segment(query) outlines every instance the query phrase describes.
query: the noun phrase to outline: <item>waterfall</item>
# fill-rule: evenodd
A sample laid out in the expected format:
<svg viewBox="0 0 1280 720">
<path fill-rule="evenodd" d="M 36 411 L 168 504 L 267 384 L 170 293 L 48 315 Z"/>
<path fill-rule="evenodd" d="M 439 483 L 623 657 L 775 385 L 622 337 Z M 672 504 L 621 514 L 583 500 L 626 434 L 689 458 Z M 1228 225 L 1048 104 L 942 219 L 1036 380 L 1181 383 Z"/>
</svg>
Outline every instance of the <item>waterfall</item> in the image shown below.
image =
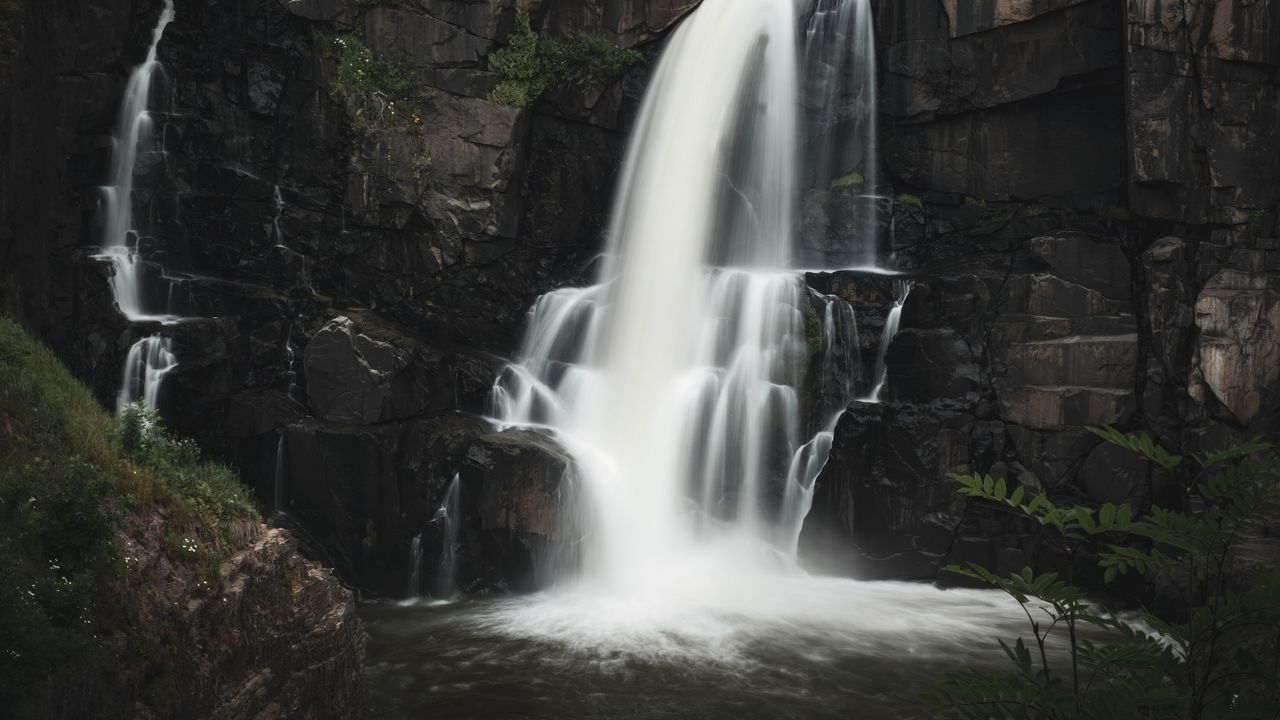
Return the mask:
<svg viewBox="0 0 1280 720">
<path fill-rule="evenodd" d="M 432 594 L 435 599 L 443 601 L 450 600 L 455 595 L 456 589 L 458 541 L 461 524 L 459 509 L 460 476 L 455 474 L 447 488 L 444 498 L 435 514 L 434 520 L 440 530 L 441 540 L 441 548 Z M 418 586 L 414 585 L 415 593 Z"/>
<path fill-rule="evenodd" d="M 157 408 L 161 384 L 165 377 L 177 364 L 170 338 L 155 335 L 141 338 L 130 349 L 125 360 L 121 387 L 117 399 L 117 413 L 130 405 L 139 404 L 149 408 Z"/>
<path fill-rule="evenodd" d="M 887 356 L 890 345 L 897 334 L 899 329 L 902 311 L 912 287 L 911 283 L 907 282 L 898 283 L 897 298 L 894 305 L 889 312 L 881 335 L 873 378 L 873 385 L 870 394 L 862 399 L 867 402 L 878 403 L 887 381 Z"/>
<path fill-rule="evenodd" d="M 148 109 L 154 74 L 160 67 L 157 57 L 158 47 L 165 30 L 175 16 L 172 0 L 165 0 L 165 4 L 154 30 L 146 60 L 132 71 L 127 82 L 113 137 L 113 149 L 110 167 L 110 185 L 103 188 L 103 241 L 100 256 L 112 264 L 111 283 L 116 303 L 120 311 L 132 322 L 167 321 L 174 319 L 171 315 L 149 313 L 144 297 L 143 263 L 139 255 L 139 235 L 133 223 L 132 199 L 135 173 L 141 149 L 147 148 L 153 140 L 153 124 Z"/>
<path fill-rule="evenodd" d="M 286 503 L 285 482 L 287 477 L 286 470 L 286 433 L 284 427 L 277 430 L 278 436 L 273 487 L 273 512 L 284 515 Z"/>
<path fill-rule="evenodd" d="M 840 251 L 824 259 L 829 266 L 874 268 L 878 266 L 877 196 L 879 160 L 877 150 L 878 117 L 877 76 L 874 23 L 870 0 L 801 0 L 801 18 L 805 19 L 801 62 L 806 139 L 806 182 L 811 186 L 834 189 L 845 188 L 855 194 L 859 232 L 843 239 Z"/>
<path fill-rule="evenodd" d="M 411 540 L 410 547 L 409 568 L 406 593 L 409 598 L 415 598 L 420 596 L 421 575 L 421 565 L 423 553 L 422 546 L 422 533 L 418 532 Z"/>
<path fill-rule="evenodd" d="M 110 185 L 103 188 L 103 243 L 97 258 L 109 262 L 112 268 L 110 281 L 117 308 L 131 322 L 172 322 L 178 318 L 167 313 L 155 313 L 148 308 L 145 296 L 144 264 L 139 253 L 139 234 L 134 224 L 132 206 L 135 173 L 140 153 L 152 143 L 153 127 L 148 109 L 154 74 L 160 66 L 157 58 L 158 46 L 167 27 L 174 18 L 173 0 L 166 0 L 153 32 L 146 60 L 132 71 L 127 82 L 113 137 L 113 149 L 110 167 Z M 177 364 L 171 339 L 156 334 L 141 339 L 132 346 L 125 360 L 121 388 L 118 394 L 117 414 L 130 404 L 139 403 L 152 408 L 157 407 L 161 382 Z"/>
<path fill-rule="evenodd" d="M 707 0 L 677 29 L 654 74 L 626 158 L 607 238 L 606 258 L 595 286 L 549 292 L 534 305 L 518 360 L 500 374 L 493 393 L 493 413 L 504 426 L 532 426 L 554 435 L 574 457 L 581 483 L 580 513 L 589 523 L 578 583 L 615 594 L 674 592 L 693 573 L 790 566 L 814 482 L 829 453 L 835 419 L 852 398 L 857 375 L 856 326 L 848 303 L 813 295 L 792 260 L 798 172 L 799 49 L 795 0 Z M 813 356 L 820 357 L 822 378 L 809 382 Z"/>
</svg>

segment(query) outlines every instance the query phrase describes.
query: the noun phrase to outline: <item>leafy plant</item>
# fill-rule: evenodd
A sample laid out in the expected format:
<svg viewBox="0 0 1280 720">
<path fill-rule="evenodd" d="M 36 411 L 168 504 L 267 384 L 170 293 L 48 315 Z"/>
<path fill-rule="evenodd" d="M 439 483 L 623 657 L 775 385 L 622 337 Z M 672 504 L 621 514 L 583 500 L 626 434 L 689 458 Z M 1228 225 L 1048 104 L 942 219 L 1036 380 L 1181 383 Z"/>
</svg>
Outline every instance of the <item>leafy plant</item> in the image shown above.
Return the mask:
<svg viewBox="0 0 1280 720">
<path fill-rule="evenodd" d="M 491 53 L 488 58 L 489 69 L 502 75 L 503 79 L 489 95 L 491 102 L 517 107 L 525 107 L 532 103 L 548 88 L 562 84 L 599 85 L 617 76 L 643 58 L 637 51 L 620 48 L 602 37 L 584 35 L 568 40 L 541 40 L 533 30 L 527 8 L 517 12 L 517 26 L 506 46 Z"/>
<path fill-rule="evenodd" d="M 411 73 L 406 67 L 380 60 L 364 42 L 354 35 L 341 35 L 333 38 L 332 51 L 337 63 L 334 85 L 335 92 L 348 99 L 355 121 L 363 123 L 381 123 L 391 125 L 421 124 L 426 101 Z"/>
<path fill-rule="evenodd" d="M 1240 545 L 1259 522 L 1280 515 L 1280 464 L 1270 446 L 1257 440 L 1191 458 L 1196 467 L 1159 446 L 1147 434 L 1126 434 L 1111 428 L 1090 428 L 1097 436 L 1138 454 L 1166 471 L 1184 470 L 1183 512 L 1155 507 L 1139 518 L 1129 506 L 1057 507 L 1042 492 L 1028 499 L 1025 489 L 985 475 L 954 475 L 960 494 L 1010 507 L 1056 533 L 1068 551 L 1095 550 L 1106 581 L 1134 572 L 1160 588 L 1182 588 L 1185 608 L 1169 619 L 1143 608 L 1130 618 L 1098 613 L 1080 588 L 1052 573 L 1038 574 L 1029 568 L 1005 578 L 979 565 L 949 566 L 947 570 L 1001 589 L 1021 604 L 1030 625 L 1032 641 L 999 642 L 1014 669 L 1003 674 L 970 670 L 949 674 L 926 698 L 942 718 L 1074 718 L 1280 718 L 1280 568 L 1249 568 L 1239 558 Z M 1065 658 L 1049 649 L 1049 635 L 1060 628 L 1067 633 Z M 1080 635 L 1085 625 L 1099 629 L 1106 641 L 1096 643 Z"/>
</svg>

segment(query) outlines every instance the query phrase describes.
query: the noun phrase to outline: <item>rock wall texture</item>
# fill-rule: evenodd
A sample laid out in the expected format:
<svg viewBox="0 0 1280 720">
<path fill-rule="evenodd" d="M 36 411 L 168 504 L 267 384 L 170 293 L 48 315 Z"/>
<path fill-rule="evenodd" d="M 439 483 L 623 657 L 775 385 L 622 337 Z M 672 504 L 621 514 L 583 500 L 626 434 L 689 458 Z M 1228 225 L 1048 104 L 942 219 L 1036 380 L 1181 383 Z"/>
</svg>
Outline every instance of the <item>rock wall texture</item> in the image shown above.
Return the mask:
<svg viewBox="0 0 1280 720">
<path fill-rule="evenodd" d="M 93 673 L 51 678 L 50 703 L 41 717 L 74 719 L 79 718 L 357 718 L 364 706 L 360 678 L 364 665 L 366 636 L 358 618 L 352 593 L 340 584 L 333 572 L 301 557 L 291 534 L 255 521 L 236 521 L 214 585 L 207 575 L 174 561 L 165 548 L 165 521 L 153 515 L 123 534 L 119 544 L 123 568 L 103 603 L 125 608 L 125 620 L 104 641 L 113 660 L 109 668 Z"/>
<path fill-rule="evenodd" d="M 152 109 L 164 150 L 143 157 L 134 204 L 156 292 L 188 320 L 168 329 L 182 363 L 167 379 L 161 403 L 169 424 L 231 462 L 271 509 L 287 510 L 309 549 L 368 593 L 406 595 L 412 537 L 423 537 L 428 559 L 439 552 L 433 521 L 445 486 L 460 473 L 467 512 L 465 574 L 485 587 L 531 588 L 546 525 L 494 508 L 541 502 L 520 496 L 527 462 L 548 464 L 548 484 L 561 480 L 564 455 L 536 437 L 499 453 L 480 419 L 503 356 L 514 350 L 526 311 L 539 294 L 586 274 L 596 256 L 628 125 L 638 108 L 648 62 L 609 82 L 556 87 L 527 110 L 487 100 L 499 77 L 488 70 L 486 56 L 505 42 L 523 8 L 543 38 L 591 33 L 653 56 L 663 35 L 697 3 L 691 0 L 418 0 L 385 3 L 344 0 L 175 0 L 176 15 L 158 50 L 166 76 Z M 106 267 L 91 258 L 98 237 L 96 187 L 106 176 L 112 126 L 128 69 L 141 60 L 161 0 L 21 1 L 17 57 L 2 91 L 6 139 L 3 271 L 6 305 L 112 404 L 127 347 L 155 327 L 129 325 L 113 310 Z M 340 85 L 343 39 L 367 47 L 375 61 L 410 79 L 417 94 L 410 119 L 389 120 L 382 97 L 371 111 Z M 431 583 L 431 560 L 424 562 L 423 584 Z M 93 37 L 58 34 L 61 26 Z"/>
<path fill-rule="evenodd" d="M 494 435 L 482 414 L 493 378 L 516 346 L 524 313 L 538 294 L 590 274 L 631 122 L 662 39 L 695 0 L 176 0 L 177 16 L 159 49 L 168 77 L 154 113 L 165 151 L 148 156 L 136 203 L 148 254 L 171 278 L 158 285 L 189 320 L 172 330 L 181 364 L 168 378 L 162 402 L 171 424 L 236 465 L 267 506 L 288 512 L 312 552 L 368 594 L 399 596 L 429 588 L 443 537 L 436 513 L 453 478 L 461 484 L 462 576 L 472 590 L 533 587 L 555 555 L 553 501 L 571 480 L 562 452 L 534 436 Z M 877 3 L 881 186 L 856 192 L 820 177 L 804 194 L 803 237 L 816 250 L 877 214 L 885 253 L 915 283 L 889 361 L 887 403 L 855 405 L 841 423 L 803 540 L 811 563 L 840 573 L 929 578 L 946 559 L 991 557 L 1013 566 L 1041 550 L 1012 520 L 957 503 L 945 472 L 989 471 L 1040 484 L 1064 499 L 1149 501 L 1166 483 L 1100 445 L 1083 427 L 1100 422 L 1149 431 L 1182 451 L 1277 429 L 1277 207 L 1280 202 L 1280 17 L 1268 3 L 1240 0 L 888 0 Z M 110 402 L 128 345 L 154 328 L 129 326 L 112 310 L 105 266 L 94 261 L 96 189 L 106 175 L 110 129 L 128 68 L 140 60 L 159 0 L 21 0 L 0 4 L 13 20 L 12 54 L 0 43 L 0 127 L 5 128 L 0 236 L 4 302 Z M 517 8 L 527 9 L 544 38 L 595 33 L 649 58 L 611 82 L 554 88 L 527 109 L 487 101 L 497 81 L 485 58 L 513 32 Z M 359 42 L 422 91 L 408 118 L 388 121 L 387 97 L 363 103 L 341 92 L 339 39 Z M 895 290 L 883 279 L 841 272 L 809 276 L 816 291 L 844 296 L 859 308 L 863 361 L 871 359 Z M 417 588 L 409 588 L 414 537 L 422 548 Z"/>
<path fill-rule="evenodd" d="M 1053 1 L 883 2 L 878 17 L 882 54 L 885 163 L 896 195 L 886 230 L 898 263 L 918 273 L 888 358 L 889 390 L 882 405 L 855 404 L 840 423 L 831 461 L 821 477 L 803 541 L 810 564 L 831 571 L 873 577 L 931 578 L 947 562 L 974 560 L 1002 570 L 1065 562 L 1017 518 L 958 499 L 946 474 L 979 472 L 1014 479 L 1066 502 L 1176 503 L 1175 478 L 1162 476 L 1087 432 L 1088 425 L 1147 431 L 1178 452 L 1201 451 L 1255 436 L 1280 437 L 1275 301 L 1279 265 L 1280 164 L 1274 129 L 1280 106 L 1280 16 L 1264 2 Z M 853 275 L 846 284 L 867 286 L 873 279 Z"/>
</svg>

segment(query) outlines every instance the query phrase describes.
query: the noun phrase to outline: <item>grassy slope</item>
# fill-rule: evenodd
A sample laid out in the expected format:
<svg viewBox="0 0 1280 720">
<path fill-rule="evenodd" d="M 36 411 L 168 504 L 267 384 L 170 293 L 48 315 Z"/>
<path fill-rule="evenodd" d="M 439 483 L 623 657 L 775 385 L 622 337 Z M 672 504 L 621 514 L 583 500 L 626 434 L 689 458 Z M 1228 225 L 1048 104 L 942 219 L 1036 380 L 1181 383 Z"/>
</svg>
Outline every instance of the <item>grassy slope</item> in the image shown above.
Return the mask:
<svg viewBox="0 0 1280 720">
<path fill-rule="evenodd" d="M 121 647 L 145 653 L 147 628 L 132 627 L 124 561 L 118 548 L 131 539 L 163 537 L 162 553 L 171 558 L 176 575 L 188 575 L 195 593 L 217 591 L 219 561 L 228 548 L 229 521 L 255 516 L 243 487 L 227 469 L 202 462 L 193 444 L 146 433 L 138 422 L 118 424 L 48 351 L 10 320 L 0 317 L 0 716 L 16 717 L 41 714 L 54 678 L 107 676 L 122 662 Z"/>
</svg>

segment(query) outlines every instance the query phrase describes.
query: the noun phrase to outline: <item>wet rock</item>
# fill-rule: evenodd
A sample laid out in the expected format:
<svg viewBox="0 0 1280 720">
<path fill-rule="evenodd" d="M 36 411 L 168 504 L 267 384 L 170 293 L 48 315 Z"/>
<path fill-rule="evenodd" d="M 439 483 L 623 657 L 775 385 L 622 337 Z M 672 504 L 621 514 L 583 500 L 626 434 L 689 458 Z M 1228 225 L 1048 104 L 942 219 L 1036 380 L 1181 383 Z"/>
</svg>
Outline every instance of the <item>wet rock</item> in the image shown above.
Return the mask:
<svg viewBox="0 0 1280 720">
<path fill-rule="evenodd" d="M 483 436 L 468 448 L 464 482 L 479 488 L 478 514 L 483 556 L 486 563 L 499 571 L 502 583 L 519 592 L 539 589 L 551 580 L 557 546 L 565 544 L 569 520 L 563 512 L 572 498 L 572 462 L 568 455 L 546 436 L 530 431 L 507 431 Z"/>
<path fill-rule="evenodd" d="M 1237 422 L 1247 424 L 1256 418 L 1264 407 L 1273 404 L 1280 388 L 1280 288 L 1275 285 L 1274 276 L 1223 270 L 1210 279 L 1198 297 L 1195 306 L 1195 323 L 1200 333 L 1197 348 L 1198 371 L 1211 393 L 1231 414 Z"/>
<path fill-rule="evenodd" d="M 970 446 L 974 418 L 964 414 L 909 405 L 855 403 L 839 421 L 830 460 L 816 482 L 812 508 L 800 536 L 800 556 L 805 565 L 819 571 L 865 578 L 932 578 L 948 552 L 966 502 L 955 494 L 955 484 L 945 479 L 947 472 L 969 472 L 971 465 Z"/>
<path fill-rule="evenodd" d="M 410 337 L 369 322 L 356 323 L 345 315 L 328 322 L 308 343 L 304 357 L 306 371 L 308 403 L 318 416 L 338 423 L 374 424 L 413 417 L 433 409 L 442 409 L 452 405 L 453 399 L 437 391 L 437 380 L 445 359 L 438 353 Z"/>
</svg>

